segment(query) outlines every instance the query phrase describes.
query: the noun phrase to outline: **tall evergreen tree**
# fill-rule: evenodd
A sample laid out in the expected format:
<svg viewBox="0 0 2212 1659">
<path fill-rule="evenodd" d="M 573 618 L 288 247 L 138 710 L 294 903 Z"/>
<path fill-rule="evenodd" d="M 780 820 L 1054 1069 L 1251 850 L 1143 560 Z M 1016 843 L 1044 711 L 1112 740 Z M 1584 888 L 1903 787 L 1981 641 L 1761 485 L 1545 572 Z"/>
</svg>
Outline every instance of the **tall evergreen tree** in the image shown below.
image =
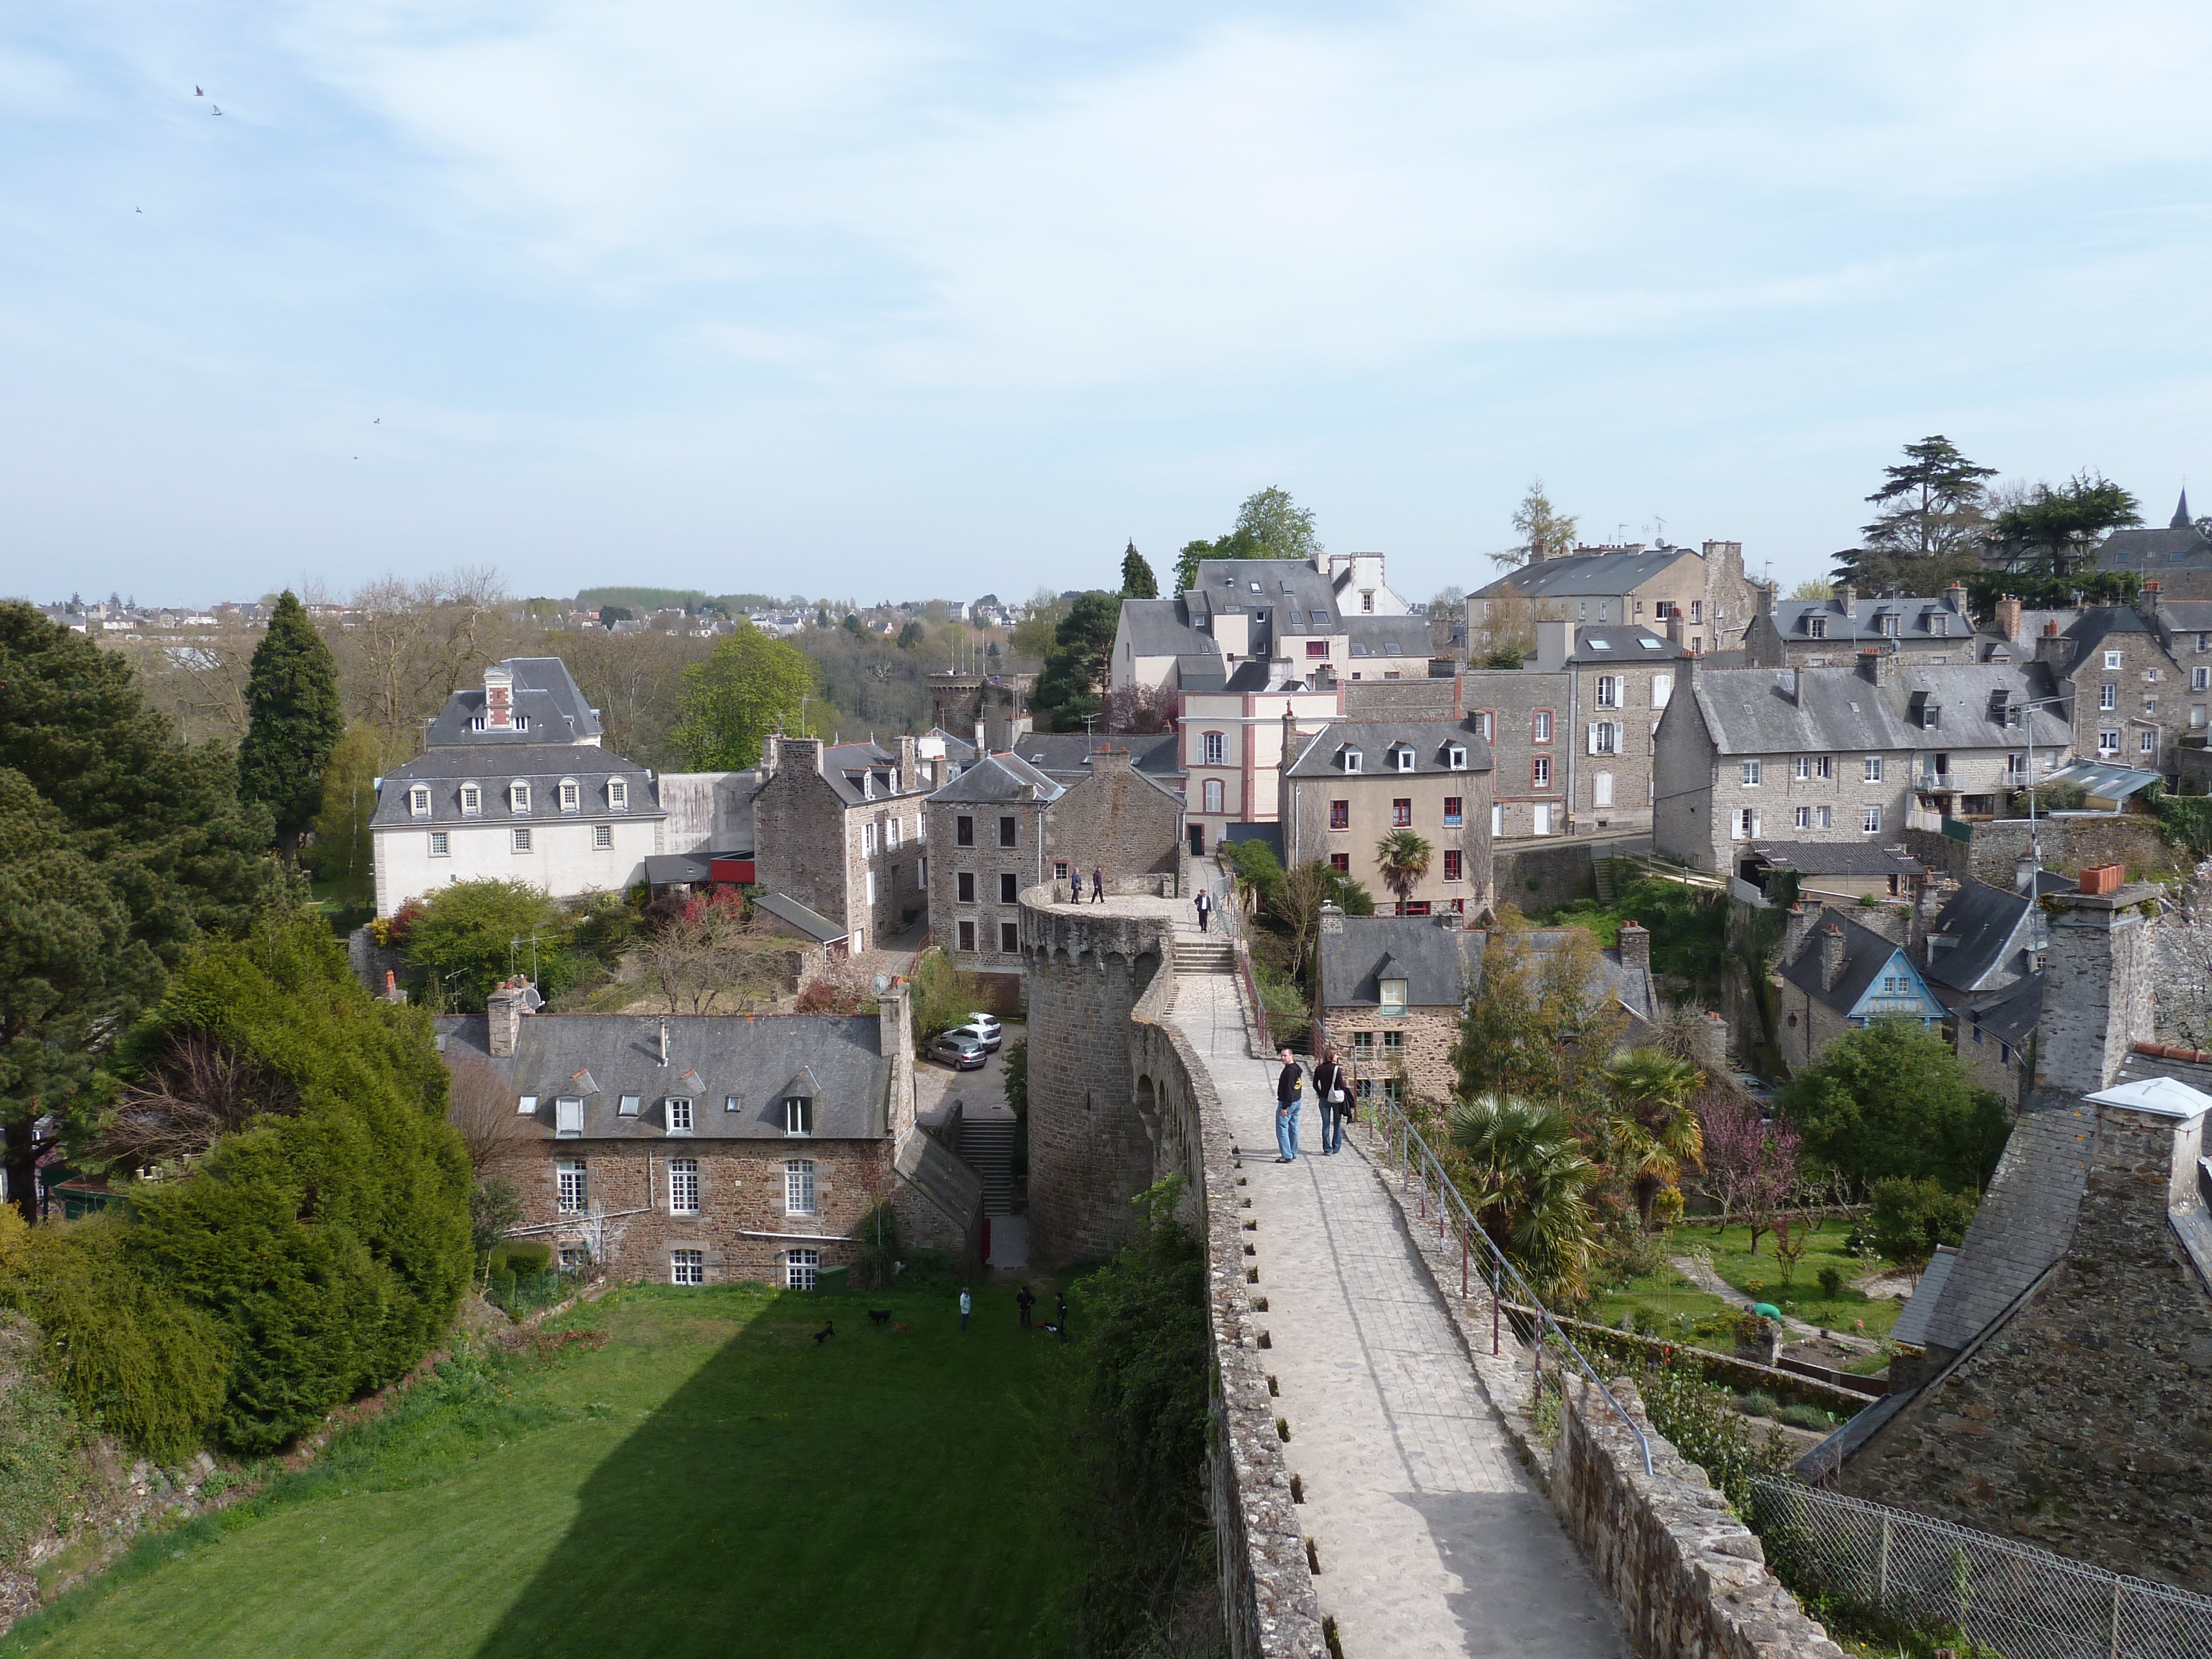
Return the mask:
<svg viewBox="0 0 2212 1659">
<path fill-rule="evenodd" d="M 288 859 L 295 858 L 300 842 L 322 806 L 322 775 L 345 728 L 335 662 L 328 646 L 294 593 L 282 592 L 252 659 L 246 700 L 250 725 L 239 754 L 239 790 L 242 799 L 267 805 L 275 822 L 278 848 Z"/>
<path fill-rule="evenodd" d="M 1158 597 L 1157 582 L 1151 567 L 1136 548 L 1132 538 L 1126 550 L 1122 562 L 1121 596 L 1125 599 L 1153 599 Z"/>
<path fill-rule="evenodd" d="M 2057 489 L 2039 483 L 2028 499 L 1998 514 L 1993 528 L 2001 543 L 2028 551 L 2035 567 L 2063 577 L 2093 553 L 2097 538 L 2107 530 L 2141 523 L 2139 503 L 2131 493 L 2094 471 L 2082 471 Z"/>
<path fill-rule="evenodd" d="M 1035 711 L 1050 721 L 1050 729 L 1061 732 L 1083 731 L 1085 716 L 1099 714 L 1109 674 L 1111 650 L 1119 619 L 1119 601 L 1101 592 L 1079 595 L 1056 629 L 1054 647 L 1048 656 L 1030 701 Z"/>
<path fill-rule="evenodd" d="M 55 1143 L 48 1119 L 67 1127 L 94 1101 L 93 1073 L 129 1019 L 160 990 L 164 970 L 203 934 L 241 935 L 277 881 L 268 813 L 238 799 L 234 757 L 216 744 L 189 749 L 144 702 L 127 661 L 19 603 L 0 603 L 0 1130 L 12 1200 L 34 1216 L 36 1160 Z"/>
<path fill-rule="evenodd" d="M 1837 554 L 1837 580 L 1867 590 L 1898 586 L 1914 592 L 1932 593 L 1978 565 L 1983 540 L 1990 523 L 1985 479 L 1996 476 L 1996 470 L 1971 463 L 1946 436 L 1939 433 L 1904 447 L 1905 461 L 1884 469 L 1885 482 L 1865 500 L 1881 510 L 1874 520 L 1862 526 L 1863 545 Z"/>
</svg>

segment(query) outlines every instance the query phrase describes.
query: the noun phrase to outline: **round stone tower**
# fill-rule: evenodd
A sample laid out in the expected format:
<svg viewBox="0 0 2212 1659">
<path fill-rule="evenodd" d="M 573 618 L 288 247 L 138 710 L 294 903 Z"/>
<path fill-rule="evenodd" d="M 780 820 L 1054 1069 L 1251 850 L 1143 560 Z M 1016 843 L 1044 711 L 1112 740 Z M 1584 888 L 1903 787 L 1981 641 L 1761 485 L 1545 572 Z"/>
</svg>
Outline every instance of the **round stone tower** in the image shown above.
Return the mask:
<svg viewBox="0 0 2212 1659">
<path fill-rule="evenodd" d="M 1131 1012 L 1154 975 L 1172 960 L 1170 925 L 1164 916 L 1116 915 L 1115 904 L 1053 907 L 1054 888 L 1039 886 L 1021 895 L 1019 932 L 1027 984 L 1029 1060 L 1029 1238 L 1031 1260 L 1042 1267 L 1103 1259 L 1128 1238 L 1135 1216 L 1130 1200 L 1152 1182 L 1152 1140 L 1134 1104 L 1130 1057 Z"/>
</svg>

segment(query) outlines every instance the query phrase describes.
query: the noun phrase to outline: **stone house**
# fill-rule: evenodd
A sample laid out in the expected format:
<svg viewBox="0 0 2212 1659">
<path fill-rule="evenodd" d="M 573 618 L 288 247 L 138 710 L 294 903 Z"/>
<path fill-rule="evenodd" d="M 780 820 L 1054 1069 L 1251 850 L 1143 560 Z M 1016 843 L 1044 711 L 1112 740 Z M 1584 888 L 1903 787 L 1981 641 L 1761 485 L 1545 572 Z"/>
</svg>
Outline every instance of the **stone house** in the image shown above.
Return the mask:
<svg viewBox="0 0 2212 1659">
<path fill-rule="evenodd" d="M 592 1267 L 617 1279 L 693 1285 L 750 1279 L 806 1290 L 820 1270 L 855 1260 L 857 1230 L 878 1201 L 892 1204 L 905 1242 L 971 1254 L 981 1227 L 981 1182 L 916 1126 L 912 1030 L 907 985 L 895 980 L 872 1016 L 665 1017 L 534 1013 L 535 993 L 523 981 L 495 991 L 484 1016 L 440 1018 L 437 1040 L 459 1094 L 513 1103 L 512 1146 L 498 1165 L 522 1198 L 520 1236 L 546 1238 L 564 1266 Z"/>
<path fill-rule="evenodd" d="M 1729 871 L 1744 845 L 1777 836 L 1797 842 L 1895 842 L 1910 828 L 1937 829 L 1945 817 L 1993 815 L 2007 793 L 2028 782 L 2031 741 L 2039 777 L 2052 772 L 2070 751 L 2071 731 L 2057 709 L 2036 706 L 2056 689 L 2044 664 L 1914 666 L 1884 654 L 1865 656 L 1857 667 L 1706 670 L 1693 673 L 1686 695 L 1676 695 L 1658 728 L 1655 768 L 1654 850 L 1705 871 Z"/>
<path fill-rule="evenodd" d="M 933 785 L 921 769 L 918 738 L 901 736 L 894 750 L 871 742 L 841 745 L 771 735 L 763 746 L 761 787 L 753 799 L 757 880 L 762 887 L 791 899 L 842 929 L 855 955 L 897 932 L 927 908 L 928 851 L 923 801 Z"/>
<path fill-rule="evenodd" d="M 2191 519 L 2185 488 L 2168 525 L 2162 528 L 2142 526 L 2114 530 L 2098 545 L 2093 558 L 2094 569 L 2137 572 L 2158 583 L 2168 599 L 2189 601 L 2212 601 L 2212 543 L 2198 523 Z"/>
<path fill-rule="evenodd" d="M 1241 665 L 1263 664 L 1266 683 L 1426 677 L 1429 626 L 1384 580 L 1382 554 L 1322 555 L 1309 560 L 1200 560 L 1193 588 L 1170 599 L 1123 600 L 1110 659 L 1113 689 L 1135 685 L 1176 690 L 1219 690 Z"/>
<path fill-rule="evenodd" d="M 651 772 L 603 749 L 598 711 L 589 708 L 565 664 L 557 658 L 511 659 L 485 669 L 482 687 L 456 691 L 426 730 L 424 752 L 380 777 L 370 822 L 377 915 L 389 916 L 408 900 L 465 879 L 517 879 L 562 901 L 625 888 L 646 879 L 646 860 L 664 851 L 665 814 Z"/>
<path fill-rule="evenodd" d="M 1778 600 L 1771 584 L 1754 585 L 1757 610 L 1743 641 L 1749 665 L 1767 667 L 1850 665 L 1863 649 L 1887 650 L 1911 661 L 1936 665 L 1985 661 L 1992 650 L 2009 650 L 2001 636 L 1978 631 L 1971 614 L 1964 583 L 1953 583 L 1941 597 L 1862 596 L 1849 583 L 1838 586 L 1830 599 Z"/>
<path fill-rule="evenodd" d="M 1795 1070 L 1812 1063 L 1835 1037 L 1885 1015 L 1917 1018 L 1925 1028 L 1939 1025 L 1946 1011 L 1923 975 L 1912 963 L 1908 945 L 1834 909 L 1799 905 L 1790 910 L 1776 977 L 1780 1021 L 1777 1034 L 1783 1058 Z"/>
<path fill-rule="evenodd" d="M 2184 734 L 2203 732 L 2207 706 L 2212 706 L 2212 656 L 2185 667 L 2170 647 L 2172 637 L 2160 622 L 2154 605 L 2142 611 L 2120 606 L 2082 608 L 2063 624 L 2053 616 L 2033 641 L 2035 659 L 2056 676 L 2057 694 L 2071 698 L 2074 750 L 2081 757 L 2172 775 L 2179 769 L 2174 752 Z"/>
<path fill-rule="evenodd" d="M 1315 956 L 1321 1037 L 1337 1047 L 1361 1099 L 1378 1092 L 1442 1103 L 1453 1099 L 1458 1084 L 1453 1058 L 1466 998 L 1479 983 L 1491 933 L 1461 928 L 1449 917 L 1352 916 L 1325 911 Z M 1650 1041 L 1659 1003 L 1650 975 L 1649 933 L 1632 921 L 1621 927 L 1617 948 L 1599 952 L 1606 991 L 1628 1017 L 1627 1048 Z M 1571 929 L 1534 929 L 1516 934 L 1539 959 L 1559 947 Z"/>
<path fill-rule="evenodd" d="M 1652 824 L 1654 733 L 1686 669 L 1687 651 L 1645 627 L 1617 625 L 1581 627 L 1559 620 L 1535 624 L 1535 650 L 1520 670 L 1469 669 L 1462 678 L 1467 718 L 1491 744 L 1493 758 L 1492 831 L 1499 839 L 1582 833 L 1638 833 Z"/>
<path fill-rule="evenodd" d="M 2212 1056 L 2151 1043 L 2156 888 L 2142 884 L 2054 896 L 2036 1085 L 1960 1249 L 1925 1273 L 1895 1329 L 1914 1348 L 1892 1363 L 1891 1393 L 1800 1461 L 1800 1473 L 1850 1492 L 2018 1539 L 2118 1571 L 2212 1593 L 2212 1488 L 2202 1478 L 2212 1425 L 2212 1231 L 2203 1128 L 2212 1105 Z"/>
<path fill-rule="evenodd" d="M 1802 842 L 1775 840 L 1747 842 L 1739 852 L 1733 867 L 1732 893 L 1740 899 L 1765 903 L 1781 889 L 1783 877 L 1794 884 L 1796 902 L 1856 902 L 1863 898 L 1915 902 L 1928 878 L 1924 864 L 1898 848 L 1866 842 Z"/>
<path fill-rule="evenodd" d="M 2025 869 L 2018 890 L 2001 889 L 1968 877 L 1949 893 L 1925 928 L 1921 951 L 1926 980 L 1949 1014 L 1949 1031 L 1956 1054 L 1978 1085 L 1999 1095 L 2014 1112 L 2024 1103 L 2033 1083 L 2033 1036 L 2042 1006 L 2042 964 L 2048 938 L 2041 908 L 2027 891 Z M 2050 878 L 2046 892 L 2072 886 L 2062 878 Z"/>
<path fill-rule="evenodd" d="M 1072 872 L 1102 872 L 1113 892 L 1174 890 L 1182 826 L 1182 803 L 1173 784 L 1135 770 L 1129 750 L 1102 743 L 1085 756 L 1085 767 L 1072 783 L 1063 784 L 1018 754 L 988 755 L 928 798 L 929 841 L 934 850 L 929 908 L 932 942 L 985 981 L 1003 1007 L 1018 1007 L 1022 1000 L 1018 911 L 1020 892 L 1048 883 L 1064 889 Z"/>
<path fill-rule="evenodd" d="M 1186 790 L 1185 803 L 1191 854 L 1202 857 L 1220 844 L 1231 823 L 1273 823 L 1277 818 L 1286 731 L 1314 733 L 1342 714 L 1343 696 L 1337 686 L 1320 690 L 1302 679 L 1271 680 L 1267 664 L 1248 662 L 1237 668 L 1217 690 L 1184 689 L 1180 695 L 1176 735 Z"/>
<path fill-rule="evenodd" d="M 1540 621 L 1644 626 L 1662 633 L 1693 656 L 1740 648 L 1754 610 L 1753 586 L 1745 577 L 1741 543 L 1708 540 L 1700 550 L 1671 546 L 1578 547 L 1570 556 L 1530 562 L 1468 595 L 1466 638 L 1473 659 L 1510 643 L 1526 643 Z"/>
<path fill-rule="evenodd" d="M 1310 737 L 1295 731 L 1294 717 L 1285 715 L 1283 751 L 1295 757 L 1282 769 L 1279 811 L 1283 860 L 1286 869 L 1317 859 L 1364 886 L 1382 905 L 1399 904 L 1380 880 L 1377 843 L 1395 830 L 1414 830 L 1431 846 L 1431 862 L 1403 907 L 1405 915 L 1481 915 L 1494 905 L 1491 823 L 1492 758 L 1489 745 L 1468 721 L 1334 722 Z"/>
<path fill-rule="evenodd" d="M 1953 1035 L 1954 1049 L 1976 1085 L 1991 1091 L 2005 1103 L 2008 1115 L 2015 1115 L 2026 1106 L 2034 1084 L 2036 1039 L 2043 1012 L 2045 979 L 2039 971 L 1964 1000 L 1954 1008 Z"/>
</svg>

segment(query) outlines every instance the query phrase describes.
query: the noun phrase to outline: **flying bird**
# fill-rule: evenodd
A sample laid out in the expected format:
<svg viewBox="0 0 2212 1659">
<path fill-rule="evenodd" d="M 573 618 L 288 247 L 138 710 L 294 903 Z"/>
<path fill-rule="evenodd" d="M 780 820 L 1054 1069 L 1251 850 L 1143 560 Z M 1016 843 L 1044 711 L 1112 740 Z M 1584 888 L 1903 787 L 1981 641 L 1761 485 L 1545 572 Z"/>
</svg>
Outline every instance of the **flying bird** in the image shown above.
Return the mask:
<svg viewBox="0 0 2212 1659">
<path fill-rule="evenodd" d="M 218 106 L 211 105 L 211 113 L 219 117 L 222 112 Z"/>
<path fill-rule="evenodd" d="M 380 417 L 376 417 L 372 423 L 380 423 Z"/>
<path fill-rule="evenodd" d="M 204 89 L 196 84 L 195 88 L 195 97 L 204 96 Z"/>
</svg>

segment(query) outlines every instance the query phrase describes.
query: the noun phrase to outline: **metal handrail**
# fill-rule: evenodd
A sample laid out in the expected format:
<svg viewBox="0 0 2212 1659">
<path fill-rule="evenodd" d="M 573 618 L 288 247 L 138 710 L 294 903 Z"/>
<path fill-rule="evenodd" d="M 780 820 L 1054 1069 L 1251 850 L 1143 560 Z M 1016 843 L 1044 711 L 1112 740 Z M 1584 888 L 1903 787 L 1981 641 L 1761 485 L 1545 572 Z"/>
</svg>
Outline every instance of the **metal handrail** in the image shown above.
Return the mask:
<svg viewBox="0 0 2212 1659">
<path fill-rule="evenodd" d="M 1431 1175 L 1435 1180 L 1439 1236 L 1455 1220 L 1462 1249 L 1462 1299 L 1469 1296 L 1472 1241 L 1479 1239 L 1491 1266 L 1493 1355 L 1499 1352 L 1503 1284 L 1509 1277 L 1539 1322 L 1534 1346 L 1540 1388 L 1544 1328 L 1547 1328 L 1637 1440 L 1647 1477 L 1655 1474 L 1649 1440 L 1544 1304 L 1485 1230 L 1406 1113 L 1379 1087 L 1365 1098 L 1376 1109 L 1369 1124 L 1370 1146 L 1376 1143 L 1385 1109 L 1395 1121 L 1391 1134 L 1382 1137 L 1384 1146 L 1396 1139 L 1400 1168 L 1413 1172 L 1412 1151 L 1418 1148 L 1421 1158 L 1422 1215 L 1426 1216 Z M 1317 1020 L 1313 1054 L 1331 1041 Z M 1356 1091 L 1361 1068 L 1340 1058 Z"/>
</svg>

